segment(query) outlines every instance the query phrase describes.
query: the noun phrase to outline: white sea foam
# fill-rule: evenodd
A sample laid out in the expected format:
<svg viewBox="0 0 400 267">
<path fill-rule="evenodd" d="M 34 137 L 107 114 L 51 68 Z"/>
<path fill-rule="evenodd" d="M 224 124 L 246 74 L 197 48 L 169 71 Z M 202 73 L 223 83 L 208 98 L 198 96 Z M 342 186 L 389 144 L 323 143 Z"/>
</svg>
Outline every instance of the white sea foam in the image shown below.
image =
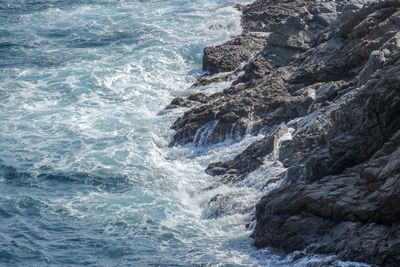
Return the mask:
<svg viewBox="0 0 400 267">
<path fill-rule="evenodd" d="M 52 1 L 50 5 L 31 11 L 14 11 L 4 20 L 0 17 L 1 28 L 10 33 L 10 42 L 22 43 L 26 48 L 15 55 L 10 52 L 9 67 L 0 69 L 0 122 L 1 126 L 0 153 L 1 173 L 0 177 L 1 207 L 16 217 L 6 218 L 9 227 L 1 231 L 5 249 L 11 244 L 12 256 L 23 263 L 28 260 L 33 265 L 124 265 L 147 266 L 201 263 L 213 265 L 268 266 L 285 259 L 273 253 L 265 254 L 252 248 L 246 224 L 251 218 L 251 213 L 242 211 L 254 205 L 263 192 L 261 188 L 266 176 L 282 170 L 282 165 L 269 161 L 237 186 L 222 185 L 212 190 L 203 190 L 216 183 L 216 178 L 208 176 L 203 172 L 209 163 L 232 158 L 261 136 L 247 136 L 237 144 L 230 140 L 214 146 L 167 147 L 172 133 L 169 127 L 181 111 L 174 111 L 161 116 L 156 115 L 176 95 L 186 91 L 200 74 L 203 46 L 217 44 L 241 32 L 239 13 L 231 5 L 239 1 L 110 1 Z M 212 219 L 206 219 L 211 212 L 207 204 L 216 194 L 237 197 L 223 208 L 227 215 Z M 220 83 L 204 89 L 208 94 L 221 90 L 230 83 Z M 206 144 L 208 129 L 199 133 L 199 143 Z M 24 233 L 26 239 L 12 238 L 16 233 Z M 38 229 L 35 235 L 28 229 Z M 43 236 L 39 241 L 35 236 Z"/>
</svg>

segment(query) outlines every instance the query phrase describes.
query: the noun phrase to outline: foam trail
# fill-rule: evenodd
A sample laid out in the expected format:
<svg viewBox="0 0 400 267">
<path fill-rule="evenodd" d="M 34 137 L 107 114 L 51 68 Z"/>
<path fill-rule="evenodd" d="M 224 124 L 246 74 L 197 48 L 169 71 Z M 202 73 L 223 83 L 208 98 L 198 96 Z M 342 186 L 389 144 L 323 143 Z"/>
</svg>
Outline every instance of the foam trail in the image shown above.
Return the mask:
<svg viewBox="0 0 400 267">
<path fill-rule="evenodd" d="M 218 44 L 241 32 L 239 12 L 232 7 L 238 0 L 147 1 L 133 0 L 53 0 L 30 1 L 0 1 L 0 218 L 3 226 L 0 230 L 0 266 L 186 266 L 194 264 L 217 266 L 275 266 L 286 259 L 275 253 L 255 250 L 251 245 L 250 232 L 244 225 L 249 221 L 249 209 L 261 195 L 258 182 L 247 182 L 244 187 L 221 186 L 212 191 L 202 190 L 215 184 L 215 178 L 205 175 L 204 170 L 210 162 L 232 158 L 261 136 L 247 136 L 238 143 L 227 142 L 213 146 L 167 147 L 173 132 L 169 128 L 181 111 L 158 114 L 177 94 L 185 93 L 201 74 L 202 52 L 205 46 Z M 221 211 L 226 215 L 210 219 L 211 212 L 207 211 L 208 202 L 216 193 L 239 197 Z M 198 133 L 198 144 L 206 144 L 213 124 Z M 203 89 L 209 93 L 222 90 L 226 82 Z"/>
</svg>

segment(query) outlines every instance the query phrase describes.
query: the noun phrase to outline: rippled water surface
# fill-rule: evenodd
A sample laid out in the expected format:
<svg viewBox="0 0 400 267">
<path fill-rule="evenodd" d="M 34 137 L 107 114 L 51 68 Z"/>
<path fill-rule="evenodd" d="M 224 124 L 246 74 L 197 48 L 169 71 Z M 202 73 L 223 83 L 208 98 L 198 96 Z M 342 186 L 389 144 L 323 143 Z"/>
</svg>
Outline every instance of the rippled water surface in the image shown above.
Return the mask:
<svg viewBox="0 0 400 267">
<path fill-rule="evenodd" d="M 201 151 L 190 148 L 167 148 L 171 135 L 169 128 L 179 112 L 157 115 L 174 96 L 184 94 L 200 72 L 203 47 L 219 43 L 240 32 L 238 12 L 232 8 L 233 0 L 147 0 L 0 0 L 0 6 L 0 245 L 0 266 L 72 266 L 76 265 L 111 266 L 131 265 L 136 266 L 186 266 L 193 263 L 246 265 L 259 265 L 258 259 L 251 256 L 253 252 L 241 215 L 233 215 L 214 220 L 205 219 L 204 213 L 211 193 L 203 193 L 202 189 L 210 185 L 213 180 L 204 174 L 204 169 L 210 161 L 232 154 L 240 149 L 240 145 L 227 148 L 216 148 L 211 151 Z"/>
<path fill-rule="evenodd" d="M 287 259 L 267 249 L 258 251 L 251 247 L 250 232 L 244 227 L 252 215 L 235 212 L 252 206 L 260 196 L 257 183 L 280 168 L 268 164 L 239 188 L 221 186 L 211 190 L 203 190 L 215 184 L 215 179 L 206 175 L 203 171 L 210 162 L 231 158 L 259 137 L 246 137 L 242 142 L 211 147 L 168 147 L 172 134 L 169 128 L 182 110 L 159 114 L 175 96 L 188 94 L 190 86 L 201 73 L 202 50 L 205 46 L 221 43 L 232 35 L 240 33 L 239 13 L 232 7 L 237 0 L 0 0 L 0 266 L 193 266 L 288 266 Z M 231 196 L 229 204 L 222 210 L 207 203 L 219 192 Z M 216 219 L 215 212 L 225 213 Z M 211 91 L 222 89 L 214 86 Z"/>
</svg>

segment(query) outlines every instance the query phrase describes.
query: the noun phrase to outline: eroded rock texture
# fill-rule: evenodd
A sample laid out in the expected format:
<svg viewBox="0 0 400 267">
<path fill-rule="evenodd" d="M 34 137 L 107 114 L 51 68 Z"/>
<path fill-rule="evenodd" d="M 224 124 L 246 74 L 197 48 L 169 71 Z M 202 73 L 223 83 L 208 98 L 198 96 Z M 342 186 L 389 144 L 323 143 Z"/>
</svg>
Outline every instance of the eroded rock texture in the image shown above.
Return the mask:
<svg viewBox="0 0 400 267">
<path fill-rule="evenodd" d="M 222 72 L 240 73 L 230 87 L 218 93 L 195 100 L 181 98 L 179 103 L 197 102 L 171 126 L 176 132 L 171 144 L 176 145 L 191 143 L 202 145 L 220 143 L 228 138 L 238 141 L 247 134 L 265 134 L 264 138 L 254 143 L 231 161 L 214 163 L 208 167 L 207 173 L 222 177 L 221 181 L 228 183 L 239 181 L 262 165 L 265 156 L 273 154 L 287 167 L 283 185 L 264 196 L 256 207 L 256 226 L 252 236 L 257 247 L 271 246 L 286 251 L 304 250 L 315 253 L 334 254 L 343 259 L 361 261 L 383 266 L 400 266 L 400 0 L 368 0 L 258 0 L 251 4 L 239 7 L 243 14 L 243 34 L 220 46 L 205 49 L 204 67 L 211 75 Z M 286 126 L 294 129 L 293 138 L 276 145 Z"/>
</svg>

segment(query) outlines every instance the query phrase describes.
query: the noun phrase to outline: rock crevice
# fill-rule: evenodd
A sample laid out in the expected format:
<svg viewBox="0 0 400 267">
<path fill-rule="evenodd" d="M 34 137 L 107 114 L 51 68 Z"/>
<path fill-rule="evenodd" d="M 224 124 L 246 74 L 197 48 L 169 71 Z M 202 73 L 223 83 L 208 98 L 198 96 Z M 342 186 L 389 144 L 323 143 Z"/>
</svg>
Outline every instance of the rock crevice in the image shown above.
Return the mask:
<svg viewBox="0 0 400 267">
<path fill-rule="evenodd" d="M 246 135 L 264 134 L 263 138 L 255 142 L 230 161 L 213 163 L 206 170 L 208 174 L 219 177 L 221 183 L 235 183 L 257 170 L 267 157 L 277 157 L 287 169 L 280 186 L 265 195 L 256 206 L 256 225 L 252 236 L 257 247 L 269 246 L 288 252 L 303 250 L 311 253 L 336 254 L 340 259 L 362 261 L 381 266 L 400 266 L 400 159 L 400 2 L 396 0 L 257 0 L 253 3 L 237 7 L 242 11 L 243 34 L 222 45 L 204 49 L 204 68 L 209 75 L 200 79 L 199 83 L 213 82 L 224 72 L 235 73 L 223 76 L 232 79 L 232 85 L 221 92 L 210 95 L 201 94 L 175 100 L 169 107 L 184 106 L 190 107 L 172 126 L 175 132 L 171 145 L 194 143 L 201 145 L 215 144 L 228 139 L 239 141 Z M 278 141 L 288 130 L 289 126 L 293 132 L 290 140 Z M 220 202 L 227 199 L 218 196 L 212 202 Z"/>
</svg>

